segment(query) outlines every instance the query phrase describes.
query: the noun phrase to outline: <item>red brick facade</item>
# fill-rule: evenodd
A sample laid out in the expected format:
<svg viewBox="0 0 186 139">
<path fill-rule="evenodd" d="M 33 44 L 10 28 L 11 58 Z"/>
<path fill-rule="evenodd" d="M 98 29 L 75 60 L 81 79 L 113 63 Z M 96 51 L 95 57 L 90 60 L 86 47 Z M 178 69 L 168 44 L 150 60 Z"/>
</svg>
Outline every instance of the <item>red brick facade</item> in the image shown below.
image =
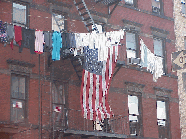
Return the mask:
<svg viewBox="0 0 186 139">
<path fill-rule="evenodd" d="M 65 84 L 65 109 L 81 110 L 80 99 L 80 91 L 81 83 L 69 59 L 56 61 L 48 68 L 48 52 L 41 54 L 40 59 L 40 93 L 39 90 L 39 54 L 30 54 L 30 50 L 27 48 L 23 48 L 23 52 L 19 53 L 19 47 L 14 45 L 13 51 L 8 43 L 5 48 L 3 43 L 0 43 L 1 50 L 0 53 L 1 57 L 0 70 L 0 123 L 0 138 L 31 139 L 48 138 L 57 137 L 52 128 L 52 117 L 53 119 L 52 110 L 52 78 L 61 84 Z M 128 94 L 133 93 L 141 94 L 141 123 L 140 134 L 141 138 L 159 138 L 159 130 L 158 132 L 156 105 L 157 96 L 165 97 L 169 97 L 168 106 L 169 138 L 176 139 L 181 138 L 180 129 L 179 109 L 177 77 L 175 73 L 172 72 L 171 65 L 171 53 L 175 51 L 175 37 L 174 30 L 173 7 L 173 2 L 168 0 L 163 0 L 163 7 L 164 15 L 159 15 L 152 13 L 151 1 L 147 0 L 137 0 L 137 7 L 129 6 L 122 0 L 108 19 L 104 30 L 109 31 L 127 27 L 127 25 L 136 25 L 139 30 L 138 35 L 145 43 L 148 48 L 154 53 L 153 38 L 153 31 L 150 27 L 154 27 L 160 30 L 167 31 L 168 33 L 165 39 L 165 48 L 166 52 L 165 56 L 166 62 L 166 74 L 159 78 L 157 82 L 153 82 L 153 75 L 144 68 L 143 69 L 137 66 L 131 66 L 127 65 L 126 50 L 126 33 L 121 43 L 118 60 L 125 61 L 125 65 L 121 67 L 117 74 L 113 77 L 109 94 L 109 103 L 115 115 L 121 115 L 126 116 L 125 125 L 117 128 L 115 133 L 129 135 L 128 108 Z M 72 0 L 67 1 L 63 0 L 51 3 L 54 0 L 23 0 L 23 2 L 27 2 L 29 6 L 29 28 L 34 29 L 38 29 L 46 31 L 52 31 L 52 21 L 51 16 L 52 10 L 58 10 L 68 15 L 66 19 L 67 29 L 70 32 L 87 32 L 85 27 L 78 14 L 77 10 L 74 5 Z M 15 71 L 11 69 L 11 64 L 7 63 L 7 59 L 23 61 L 34 65 L 26 75 L 28 79 L 28 87 L 26 103 L 26 115 L 24 123 L 15 123 L 11 121 L 11 76 L 13 73 L 23 75 L 24 72 Z M 0 18 L 3 22 L 12 23 L 12 2 L 7 0 L 0 0 Z M 69 111 L 67 116 L 68 120 L 76 118 L 72 121 L 76 123 L 69 122 L 68 127 L 71 123 L 77 131 L 81 131 L 85 125 L 82 123 L 84 120 L 80 112 Z M 98 20 L 102 20 L 106 19 L 107 13 L 107 9 L 105 5 L 100 3 L 96 5 L 94 1 L 87 3 L 88 7 L 92 11 L 96 10 L 99 18 Z M 72 138 L 76 139 L 81 138 L 82 134 L 69 134 L 62 132 L 59 138 Z M 88 126 L 86 127 L 89 131 L 93 131 L 92 121 L 86 121 Z M 42 119 L 42 136 L 39 131 L 41 127 L 39 124 L 39 119 Z M 41 99 L 42 107 L 39 107 L 39 97 L 42 93 Z M 41 108 L 42 113 L 39 117 L 39 108 Z M 55 67 L 54 72 L 52 72 L 52 65 Z M 122 132 L 121 128 L 125 128 L 125 133 Z M 92 7 L 91 3 L 96 6 Z M 89 138 L 95 138 L 93 136 Z"/>
</svg>

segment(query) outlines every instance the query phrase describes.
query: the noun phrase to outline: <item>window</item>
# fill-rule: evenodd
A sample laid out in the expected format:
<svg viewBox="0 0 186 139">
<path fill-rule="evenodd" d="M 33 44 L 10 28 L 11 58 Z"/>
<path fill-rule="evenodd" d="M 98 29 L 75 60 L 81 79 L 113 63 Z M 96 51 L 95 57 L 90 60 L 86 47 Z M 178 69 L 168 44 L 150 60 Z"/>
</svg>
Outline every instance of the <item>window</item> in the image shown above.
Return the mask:
<svg viewBox="0 0 186 139">
<path fill-rule="evenodd" d="M 66 110 L 64 106 L 65 106 L 65 101 L 64 86 L 56 83 L 54 83 L 52 91 L 53 107 L 53 118 L 55 122 L 56 126 L 65 126 L 65 112 Z"/>
<path fill-rule="evenodd" d="M 164 70 L 164 74 L 165 72 L 165 68 L 164 55 L 163 41 L 163 40 L 158 38 L 154 38 L 154 52 L 155 56 L 161 57 L 162 58 L 162 62 Z"/>
<path fill-rule="evenodd" d="M 127 53 L 127 58 L 136 58 L 137 56 L 137 47 L 136 43 L 137 45 L 136 40 L 136 34 L 127 32 L 126 35 L 126 47 L 127 51 L 126 49 Z"/>
<path fill-rule="evenodd" d="M 125 2 L 126 4 L 133 5 L 134 1 L 132 0 L 125 0 Z"/>
<path fill-rule="evenodd" d="M 159 134 L 159 138 L 169 138 L 168 135 L 168 119 L 167 110 L 168 110 L 167 106 L 167 102 L 165 100 L 159 99 L 158 99 L 156 104 L 157 108 L 157 122 Z"/>
<path fill-rule="evenodd" d="M 104 121 L 99 121 L 98 119 L 94 121 L 93 122 L 93 129 L 97 131 L 101 131 L 106 132 L 106 133 L 111 132 L 111 128 L 108 117 L 107 119 L 102 120 Z"/>
<path fill-rule="evenodd" d="M 27 21 L 28 23 L 28 7 L 29 6 L 18 3 L 14 3 L 13 1 L 13 24 L 18 25 L 23 27 L 28 26 Z"/>
<path fill-rule="evenodd" d="M 185 4 L 185 0 L 181 0 L 182 8 L 182 13 L 185 14 L 186 14 L 185 11 L 186 13 L 185 8 L 186 10 Z"/>
<path fill-rule="evenodd" d="M 139 101 L 140 97 L 138 96 L 132 95 L 128 95 L 128 106 L 129 118 L 130 134 L 130 135 L 135 136 L 139 136 L 140 134 L 140 122 L 141 124 L 140 112 L 141 108 L 139 104 L 141 102 Z"/>
<path fill-rule="evenodd" d="M 152 12 L 154 13 L 163 15 L 163 4 L 162 0 L 151 0 L 152 4 Z"/>
<path fill-rule="evenodd" d="M 11 77 L 11 121 L 16 122 L 23 122 L 25 118 L 25 113 L 26 97 L 26 77 L 23 76 L 13 75 Z"/>
<path fill-rule="evenodd" d="M 53 13 L 52 16 L 52 30 L 60 32 L 60 31 L 64 31 L 65 28 L 64 27 L 65 21 L 64 23 L 65 19 L 64 15 L 60 15 L 60 14 Z"/>
</svg>

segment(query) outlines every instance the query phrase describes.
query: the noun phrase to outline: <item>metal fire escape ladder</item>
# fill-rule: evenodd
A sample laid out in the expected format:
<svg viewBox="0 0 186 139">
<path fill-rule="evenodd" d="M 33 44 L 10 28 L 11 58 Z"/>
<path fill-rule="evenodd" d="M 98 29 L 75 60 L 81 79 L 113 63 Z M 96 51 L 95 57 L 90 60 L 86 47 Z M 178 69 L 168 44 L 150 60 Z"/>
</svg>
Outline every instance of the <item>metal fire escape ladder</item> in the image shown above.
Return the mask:
<svg viewBox="0 0 186 139">
<path fill-rule="evenodd" d="M 83 63 L 84 59 L 84 57 L 80 56 L 75 56 L 77 57 L 71 58 L 71 62 L 74 68 L 74 70 L 75 70 L 78 77 L 80 81 L 82 80 L 82 76 L 83 66 L 84 61 Z"/>
<path fill-rule="evenodd" d="M 61 26 L 65 24 L 60 22 L 65 19 L 64 18 L 62 15 L 62 18 L 59 18 L 57 19 L 55 14 L 53 12 L 52 16 L 53 14 L 54 20 L 55 20 L 58 27 L 60 31 L 63 31 L 63 29 L 61 29 Z"/>
<path fill-rule="evenodd" d="M 88 9 L 84 0 L 82 0 L 78 2 L 75 1 L 77 0 L 74 0 L 74 4 L 75 4 L 76 8 L 78 11 L 80 16 L 81 16 L 83 22 L 84 22 L 86 29 L 87 27 L 88 32 L 95 31 L 98 33 L 98 30 L 90 13 L 89 9 Z M 92 30 L 92 26 L 93 24 L 93 28 Z"/>
</svg>

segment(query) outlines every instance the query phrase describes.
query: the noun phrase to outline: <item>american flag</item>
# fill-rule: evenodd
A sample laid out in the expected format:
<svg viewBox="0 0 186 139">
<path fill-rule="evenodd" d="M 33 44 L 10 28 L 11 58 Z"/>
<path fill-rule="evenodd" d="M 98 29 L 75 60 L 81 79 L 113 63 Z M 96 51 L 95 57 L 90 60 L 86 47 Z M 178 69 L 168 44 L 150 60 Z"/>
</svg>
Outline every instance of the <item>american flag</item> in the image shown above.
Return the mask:
<svg viewBox="0 0 186 139">
<path fill-rule="evenodd" d="M 84 65 L 82 77 L 81 94 L 81 99 L 80 97 L 81 102 L 82 110 L 84 118 L 92 120 L 96 120 L 97 119 L 102 120 L 106 118 L 110 118 L 113 114 L 109 105 L 108 100 L 109 87 L 111 82 L 112 75 L 115 67 L 118 54 L 118 45 L 113 45 L 115 46 L 110 46 L 110 48 L 108 48 L 108 56 L 107 60 L 103 61 L 98 61 L 98 49 L 89 49 L 89 47 L 88 46 L 84 47 L 84 55 L 85 53 L 84 60 L 85 60 Z"/>
</svg>

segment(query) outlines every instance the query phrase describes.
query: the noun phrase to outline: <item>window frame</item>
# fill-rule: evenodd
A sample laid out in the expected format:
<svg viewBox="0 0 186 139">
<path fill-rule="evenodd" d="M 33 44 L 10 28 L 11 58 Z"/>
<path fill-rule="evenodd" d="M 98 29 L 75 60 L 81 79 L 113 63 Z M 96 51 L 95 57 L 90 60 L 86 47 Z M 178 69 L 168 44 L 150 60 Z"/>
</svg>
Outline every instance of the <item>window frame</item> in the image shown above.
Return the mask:
<svg viewBox="0 0 186 139">
<path fill-rule="evenodd" d="M 29 13 L 29 3 L 21 1 L 15 0 L 13 0 L 12 3 L 12 14 L 13 12 L 13 3 L 19 4 L 25 6 L 26 6 L 26 24 L 23 24 L 18 22 L 14 22 L 13 18 L 13 14 L 12 17 L 12 22 L 15 26 L 16 25 L 29 28 L 29 15 L 28 17 Z"/>
<path fill-rule="evenodd" d="M 131 137 L 135 136 L 139 136 L 142 137 L 143 135 L 143 121 L 142 117 L 143 119 L 142 106 L 142 95 L 143 94 L 134 92 L 128 91 L 130 92 L 126 95 L 128 95 L 127 98 L 127 102 L 128 100 L 128 96 L 130 95 L 133 96 L 137 96 L 138 98 L 138 111 L 139 115 L 137 115 L 138 119 L 138 123 L 136 125 L 138 129 L 136 131 L 138 132 L 137 135 L 132 135 L 130 134 L 131 130 L 130 121 L 129 122 L 129 133 Z M 128 119 L 129 117 L 129 106 L 128 108 Z"/>
<path fill-rule="evenodd" d="M 162 40 L 162 44 L 163 58 L 162 56 L 163 60 L 163 73 L 166 74 L 167 74 L 167 63 L 166 65 L 167 61 L 166 48 L 166 38 L 164 38 L 154 35 L 153 38 L 153 49 L 154 47 L 154 39 Z M 157 56 L 158 56 L 158 55 L 154 55 Z M 159 56 L 159 57 L 160 57 L 161 56 Z"/>
<path fill-rule="evenodd" d="M 127 3 L 125 0 L 125 5 L 131 6 L 137 8 L 138 4 L 138 0 L 133 0 L 133 4 Z"/>
<path fill-rule="evenodd" d="M 164 15 L 164 8 L 163 1 L 161 0 L 159 0 L 160 4 L 160 11 L 159 12 L 155 12 L 154 13 L 153 8 L 152 9 L 152 13 L 160 15 Z M 151 2 L 151 7 L 154 7 L 152 5 L 152 0 Z"/>
<path fill-rule="evenodd" d="M 14 123 L 23 123 L 27 122 L 27 118 L 28 114 L 27 111 L 28 113 L 27 109 L 28 97 L 28 83 L 29 85 L 28 80 L 29 80 L 27 76 L 26 75 L 22 75 L 14 73 L 12 73 L 11 76 L 10 80 L 11 82 L 11 89 L 10 93 L 11 91 L 10 96 L 11 101 L 10 110 L 11 110 L 10 113 L 10 121 Z M 25 79 L 25 98 L 20 98 L 12 97 L 12 77 L 19 77 L 17 78 L 24 77 Z M 19 101 L 23 102 L 22 105 L 23 112 L 24 116 L 24 119 L 20 121 L 17 119 L 14 120 L 12 116 L 13 116 L 13 101 Z M 24 102 L 24 106 L 23 104 Z"/>
<path fill-rule="evenodd" d="M 66 105 L 65 86 L 67 84 L 60 82 L 54 81 L 52 84 L 52 111 L 53 116 L 52 116 L 56 126 L 63 126 L 65 127 L 67 123 L 66 122 L 66 110 L 67 112 Z M 62 95 L 64 95 L 62 99 L 62 101 L 63 101 L 64 98 L 65 102 L 63 102 L 60 103 L 58 98 L 58 102 L 54 102 L 55 97 L 53 93 L 54 92 L 55 94 L 56 90 L 53 90 L 54 89 L 56 88 L 57 90 L 57 96 L 60 96 L 60 91 L 58 91 L 58 89 L 61 85 L 62 87 Z M 58 112 L 57 112 L 53 110 L 57 107 L 61 107 L 60 111 Z"/>
<path fill-rule="evenodd" d="M 126 39 L 125 37 L 126 41 L 125 39 L 126 47 L 126 58 L 127 56 L 127 50 L 131 50 L 136 52 L 136 57 L 134 58 L 140 58 L 139 45 L 139 38 L 138 31 L 133 30 L 131 31 L 126 31 Z M 130 33 L 135 34 L 135 40 L 136 46 L 136 50 L 127 48 L 127 33 Z"/>
<path fill-rule="evenodd" d="M 64 31 L 64 32 L 67 31 L 68 28 L 67 28 L 67 13 L 64 13 L 65 12 L 59 11 L 59 10 L 54 10 L 54 8 L 51 13 L 51 17 L 53 17 L 53 14 L 57 14 L 62 16 L 64 16 L 64 29 L 62 31 Z M 51 30 L 53 25 L 51 20 Z M 52 20 L 52 18 L 51 19 Z M 61 31 L 60 32 L 61 32 Z"/>
<path fill-rule="evenodd" d="M 170 131 L 170 125 L 169 110 L 169 98 L 167 97 L 160 96 L 156 96 L 156 114 L 157 112 L 157 101 L 164 101 L 165 102 L 166 116 L 166 121 L 165 126 L 162 126 L 158 125 L 158 121 L 157 124 L 158 128 L 158 132 L 159 138 L 162 138 L 160 132 L 160 130 L 161 132 L 164 127 L 164 130 L 167 130 L 167 138 L 170 138 L 170 134 L 171 136 Z"/>
</svg>

